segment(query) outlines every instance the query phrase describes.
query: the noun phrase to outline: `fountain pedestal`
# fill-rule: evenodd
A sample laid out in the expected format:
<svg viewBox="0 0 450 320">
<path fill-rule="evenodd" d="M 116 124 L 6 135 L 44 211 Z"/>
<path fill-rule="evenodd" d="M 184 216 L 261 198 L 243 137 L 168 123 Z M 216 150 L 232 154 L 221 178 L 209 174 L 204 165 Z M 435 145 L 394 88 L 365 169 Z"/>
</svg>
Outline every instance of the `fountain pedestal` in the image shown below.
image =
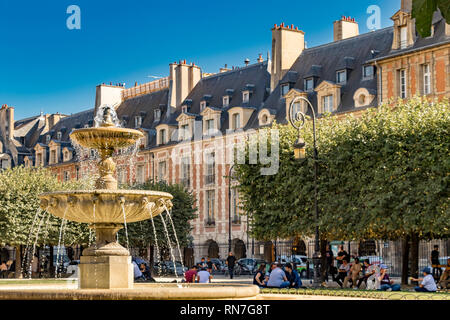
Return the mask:
<svg viewBox="0 0 450 320">
<path fill-rule="evenodd" d="M 90 226 L 96 231 L 96 241 L 94 245 L 84 250 L 80 259 L 79 270 L 79 285 L 80 289 L 103 289 L 126 288 L 132 288 L 134 279 L 134 270 L 129 251 L 119 244 L 116 240 L 116 234 L 123 227 L 122 224 L 112 223 L 100 223 Z"/>
</svg>

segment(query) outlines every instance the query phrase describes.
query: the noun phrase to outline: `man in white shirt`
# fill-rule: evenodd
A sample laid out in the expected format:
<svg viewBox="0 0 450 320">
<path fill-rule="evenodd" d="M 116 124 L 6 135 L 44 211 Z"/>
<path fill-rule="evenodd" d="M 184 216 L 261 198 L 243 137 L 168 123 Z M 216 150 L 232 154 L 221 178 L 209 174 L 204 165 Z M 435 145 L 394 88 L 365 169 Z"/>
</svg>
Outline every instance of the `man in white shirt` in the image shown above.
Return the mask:
<svg viewBox="0 0 450 320">
<path fill-rule="evenodd" d="M 209 272 L 205 269 L 203 268 L 202 270 L 197 273 L 196 280 L 197 283 L 210 283 L 212 278 L 212 277 Z"/>
<path fill-rule="evenodd" d="M 414 288 L 416 292 L 435 292 L 437 291 L 437 287 L 433 277 L 431 274 L 431 271 L 429 267 L 423 268 L 423 272 L 424 278 L 420 278 L 418 279 L 410 277 L 412 281 L 422 281 L 420 285 Z"/>
</svg>

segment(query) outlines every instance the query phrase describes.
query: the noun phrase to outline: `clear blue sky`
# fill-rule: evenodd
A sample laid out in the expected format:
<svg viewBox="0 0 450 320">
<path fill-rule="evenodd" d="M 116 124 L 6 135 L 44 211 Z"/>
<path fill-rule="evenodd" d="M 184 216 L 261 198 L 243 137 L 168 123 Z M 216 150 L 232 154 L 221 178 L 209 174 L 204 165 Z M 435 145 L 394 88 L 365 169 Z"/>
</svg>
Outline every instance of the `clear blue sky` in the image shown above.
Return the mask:
<svg viewBox="0 0 450 320">
<path fill-rule="evenodd" d="M 368 32 L 366 21 L 369 16 L 366 11 L 370 5 L 378 5 L 381 9 L 381 28 L 392 25 L 390 18 L 400 7 L 400 0 L 363 0 L 353 1 L 343 0 L 301 1 L 242 1 L 230 0 L 224 1 L 122 0 L 42 0 L 36 1 L 0 0 L 0 103 L 15 106 L 16 119 L 37 115 L 41 110 L 47 113 L 75 113 L 93 107 L 95 96 L 95 86 L 103 82 L 125 82 L 129 88 L 135 81 L 142 83 L 153 80 L 147 76 L 168 76 L 168 63 L 185 59 L 202 67 L 204 72 L 217 72 L 222 65 L 241 66 L 246 57 L 255 63 L 259 52 L 265 57 L 271 46 L 271 29 L 275 23 L 293 24 L 304 31 L 308 47 L 313 47 L 333 40 L 332 23 L 343 15 L 355 17 L 359 24 L 361 33 Z M 66 27 L 67 7 L 74 4 L 81 8 L 81 30 L 70 30 Z"/>
</svg>

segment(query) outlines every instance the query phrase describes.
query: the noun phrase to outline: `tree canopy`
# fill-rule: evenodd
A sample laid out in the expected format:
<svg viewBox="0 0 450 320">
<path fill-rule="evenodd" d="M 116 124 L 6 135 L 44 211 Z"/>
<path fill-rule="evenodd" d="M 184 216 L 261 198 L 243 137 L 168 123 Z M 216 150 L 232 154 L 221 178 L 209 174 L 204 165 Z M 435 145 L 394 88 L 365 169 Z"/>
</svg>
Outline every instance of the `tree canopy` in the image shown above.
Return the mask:
<svg viewBox="0 0 450 320">
<path fill-rule="evenodd" d="M 161 182 L 155 182 L 149 181 L 144 184 L 130 187 L 135 189 L 160 191 L 167 192 L 173 195 L 171 215 L 179 243 L 181 247 L 186 246 L 190 243 L 190 236 L 191 228 L 190 221 L 195 218 L 197 209 L 195 205 L 195 197 L 182 186 L 177 184 L 171 185 Z M 152 222 L 153 220 L 150 219 L 139 222 L 128 224 L 128 234 L 130 246 L 134 246 L 143 247 L 156 245 Z M 168 248 L 168 242 L 161 216 L 164 220 L 168 231 L 171 244 L 176 246 L 176 240 L 170 220 L 167 214 L 164 211 L 161 215 L 153 218 L 159 247 L 164 248 Z M 124 239 L 124 229 L 120 233 L 122 244 Z"/>
<path fill-rule="evenodd" d="M 447 237 L 450 233 L 449 188 L 450 158 L 450 109 L 448 101 L 434 102 L 418 97 L 406 102 L 400 101 L 368 110 L 358 119 L 349 114 L 343 121 L 334 116 L 324 116 L 317 123 L 319 162 L 318 184 L 319 224 L 322 239 L 335 240 L 398 239 L 406 234 L 416 233 L 422 238 L 434 238 Z M 314 165 L 312 145 L 312 122 L 308 121 L 300 133 L 307 144 L 307 157 L 304 161 L 294 160 L 293 145 L 298 135 L 296 130 L 289 126 L 274 124 L 272 129 L 278 129 L 280 138 L 280 166 L 277 175 L 265 176 L 260 174 L 261 164 L 245 164 L 236 166 L 236 177 L 240 184 L 239 189 L 244 209 L 250 216 L 252 223 L 252 235 L 261 240 L 313 235 L 315 226 L 314 209 Z"/>
<path fill-rule="evenodd" d="M 49 170 L 40 168 L 25 168 L 21 166 L 0 171 L 0 236 L 3 244 L 20 245 L 26 245 L 30 236 L 35 239 L 39 229 L 38 244 L 58 244 L 61 219 L 41 210 L 40 203 L 39 194 L 53 191 L 82 189 L 89 185 L 89 181 L 77 181 L 65 183 L 61 183 Z M 81 243 L 88 243 L 89 230 L 86 224 L 81 224 L 68 221 L 65 230 L 65 244 Z"/>
<path fill-rule="evenodd" d="M 431 36 L 431 32 L 433 16 L 435 12 L 439 9 L 446 22 L 450 24 L 450 0 L 413 0 L 412 7 L 412 17 L 416 19 L 416 27 L 420 35 L 424 38 Z"/>
</svg>

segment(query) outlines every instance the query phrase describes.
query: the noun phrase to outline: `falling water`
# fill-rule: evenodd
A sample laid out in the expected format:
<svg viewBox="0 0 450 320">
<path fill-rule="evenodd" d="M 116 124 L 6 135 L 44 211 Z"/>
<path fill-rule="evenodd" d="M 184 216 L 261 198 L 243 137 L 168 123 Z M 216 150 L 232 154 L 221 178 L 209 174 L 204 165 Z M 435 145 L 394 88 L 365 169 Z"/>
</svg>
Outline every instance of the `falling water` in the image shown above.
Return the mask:
<svg viewBox="0 0 450 320">
<path fill-rule="evenodd" d="M 183 271 L 184 269 L 183 259 L 180 247 L 179 242 L 176 231 L 171 215 L 169 211 L 165 205 L 164 204 L 164 208 L 166 212 L 172 226 L 173 231 L 176 241 L 178 252 L 180 257 L 180 261 L 182 265 Z"/>
<path fill-rule="evenodd" d="M 27 238 L 27 242 L 25 252 L 25 256 L 21 264 L 21 274 L 23 273 L 23 269 L 24 271 L 26 265 L 28 265 L 29 255 L 29 247 L 31 243 L 31 237 L 33 233 L 33 231 L 35 227 L 36 221 L 38 217 L 42 211 L 39 207 L 35 215 L 30 229 L 29 234 Z"/>
<path fill-rule="evenodd" d="M 173 250 L 168 231 L 165 221 L 162 215 L 160 215 L 161 219 L 163 223 L 164 229 L 167 239 L 170 251 L 171 256 L 173 261 L 174 271 L 176 278 L 177 280 L 178 278 L 178 276 L 176 268 L 176 264 L 175 257 L 173 253 Z"/>
<path fill-rule="evenodd" d="M 40 220 L 36 234 L 32 249 L 31 257 L 30 262 L 28 268 L 28 274 L 30 280 L 32 277 L 32 263 L 34 258 L 36 246 L 39 236 L 40 231 L 42 224 L 45 219 L 46 216 L 49 216 L 46 209 L 46 211 L 44 211 L 44 214 Z"/>
<path fill-rule="evenodd" d="M 129 251 L 129 241 L 127 227 L 126 217 L 125 208 L 125 204 L 123 203 L 121 204 L 122 208 L 123 215 L 124 221 L 124 225 L 126 237 L 127 250 Z"/>
<path fill-rule="evenodd" d="M 158 267 L 158 274 L 161 275 L 161 271 L 162 267 L 160 259 L 160 254 L 161 256 L 160 250 L 158 244 L 158 240 L 156 230 L 152 213 L 151 209 L 147 206 L 148 211 L 149 211 L 151 222 L 152 224 L 155 241 L 156 248 L 155 263 L 157 258 L 159 262 Z"/>
<path fill-rule="evenodd" d="M 45 244 L 48 237 L 49 231 L 49 223 L 51 215 L 49 214 L 47 214 L 47 219 L 44 225 L 45 227 L 43 234 L 43 238 L 42 243 L 44 244 L 44 248 L 45 248 Z M 45 252 L 42 252 L 41 259 L 41 268 L 43 271 L 45 264 Z M 48 213 L 48 208 L 46 210 Z"/>
<path fill-rule="evenodd" d="M 58 246 L 56 262 L 56 267 L 55 278 L 58 278 L 59 272 L 59 262 L 61 247 L 61 242 L 63 231 L 63 229 L 65 225 L 65 218 L 68 207 L 69 206 L 66 206 L 61 223 L 59 234 Z"/>
</svg>

